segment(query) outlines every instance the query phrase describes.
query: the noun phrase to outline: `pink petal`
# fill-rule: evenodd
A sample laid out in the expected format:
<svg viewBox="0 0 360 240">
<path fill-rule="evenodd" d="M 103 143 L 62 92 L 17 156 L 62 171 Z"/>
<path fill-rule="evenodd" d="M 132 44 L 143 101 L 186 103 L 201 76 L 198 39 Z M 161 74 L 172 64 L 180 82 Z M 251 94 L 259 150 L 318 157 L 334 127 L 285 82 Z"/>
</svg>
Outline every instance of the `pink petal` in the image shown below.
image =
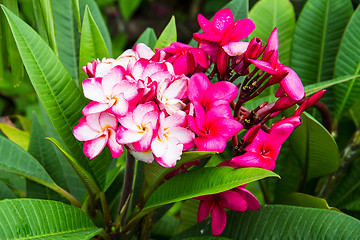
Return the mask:
<svg viewBox="0 0 360 240">
<path fill-rule="evenodd" d="M 246 189 L 242 187 L 239 187 L 235 188 L 235 191 L 239 193 L 247 203 L 248 207 L 246 208 L 249 210 L 255 211 L 259 209 L 260 208 L 260 204 L 256 197 L 249 191 Z"/>
<path fill-rule="evenodd" d="M 100 103 L 93 101 L 91 102 L 83 108 L 82 113 L 85 116 L 87 116 L 91 114 L 99 113 L 105 111 L 111 107 L 106 103 Z"/>
<path fill-rule="evenodd" d="M 133 48 L 133 50 L 135 50 L 138 54 L 140 58 L 143 58 L 148 59 L 152 58 L 155 53 L 146 45 L 142 43 L 140 43 L 136 44 Z"/>
<path fill-rule="evenodd" d="M 109 137 L 107 144 L 108 148 L 109 147 L 111 154 L 113 158 L 117 158 L 120 157 L 124 150 L 123 146 L 117 143 L 116 140 L 116 132 L 112 129 L 108 129 Z"/>
<path fill-rule="evenodd" d="M 135 150 L 140 151 L 145 151 L 149 150 L 150 146 L 151 146 L 151 142 L 153 138 L 153 129 L 149 128 L 147 128 L 145 132 L 141 134 L 143 136 L 138 140 L 140 141 L 133 142 L 133 146 Z"/>
<path fill-rule="evenodd" d="M 197 19 L 201 29 L 205 32 L 214 32 L 215 30 L 212 23 L 202 15 L 200 14 L 198 14 Z"/>
<path fill-rule="evenodd" d="M 261 154 L 250 152 L 246 152 L 246 153 L 240 156 L 235 157 L 231 160 L 230 165 L 231 166 L 235 168 L 239 168 L 252 167 L 262 168 L 270 170 L 273 170 L 275 167 L 275 160 L 268 158 L 263 157 Z"/>
<path fill-rule="evenodd" d="M 291 68 L 285 66 L 282 68 L 290 73 L 284 78 L 284 79 L 280 81 L 280 84 L 284 90 L 288 95 L 289 96 L 295 100 L 301 100 L 304 96 L 305 94 L 303 85 L 300 79 L 296 73 L 296 72 L 291 69 Z"/>
<path fill-rule="evenodd" d="M 221 48 L 220 47 L 220 51 L 217 54 L 215 58 L 215 64 L 217 69 L 219 73 L 219 74 L 223 76 L 226 72 L 229 66 L 230 60 L 230 58 L 228 54 Z"/>
<path fill-rule="evenodd" d="M 121 81 L 124 77 L 124 68 L 120 66 L 115 66 L 104 76 L 102 80 L 102 84 L 103 90 L 106 96 L 111 96 L 115 85 L 121 82 Z"/>
<path fill-rule="evenodd" d="M 210 122 L 207 121 L 207 126 L 208 132 L 213 133 L 211 134 L 215 133 L 220 135 L 226 140 L 228 140 L 240 131 L 243 127 L 241 123 L 233 119 L 225 118 L 219 118 L 215 120 Z"/>
<path fill-rule="evenodd" d="M 118 126 L 118 122 L 115 116 L 111 114 L 105 112 L 101 112 L 98 120 L 100 124 L 101 128 L 102 129 L 111 128 L 116 131 L 116 130 Z"/>
<path fill-rule="evenodd" d="M 269 37 L 267 41 L 267 46 L 264 52 L 264 55 L 270 51 L 272 50 L 277 51 L 278 51 L 278 44 L 279 46 L 278 37 L 278 32 L 276 27 L 275 27 Z"/>
<path fill-rule="evenodd" d="M 209 215 L 214 203 L 214 200 L 211 198 L 209 198 L 205 200 L 201 200 L 199 205 L 197 217 L 197 222 L 199 223 L 206 219 Z"/>
<path fill-rule="evenodd" d="M 106 135 L 102 135 L 101 137 L 88 141 L 85 142 L 83 148 L 84 150 L 84 154 L 91 159 L 95 158 L 96 156 L 100 154 L 100 153 L 104 148 L 107 142 L 108 138 L 108 136 Z"/>
<path fill-rule="evenodd" d="M 233 83 L 225 81 L 220 81 L 222 82 L 217 82 L 210 86 L 206 91 L 204 97 L 204 105 L 208 105 L 215 101 L 216 100 L 224 100 L 229 102 L 229 103 L 235 99 L 237 97 L 238 93 L 238 88 Z"/>
<path fill-rule="evenodd" d="M 190 101 L 196 101 L 200 103 L 203 103 L 203 99 L 205 95 L 206 90 L 211 86 L 211 84 L 208 78 L 205 74 L 201 73 L 197 73 L 193 75 L 192 75 L 188 82 L 187 94 Z"/>
<path fill-rule="evenodd" d="M 89 79 L 85 79 L 82 84 L 84 95 L 87 98 L 94 101 L 99 102 L 103 102 L 107 100 L 105 95 L 104 94 L 102 84 L 101 85 L 102 78 L 87 78 Z"/>
<path fill-rule="evenodd" d="M 196 126 L 203 132 L 206 132 L 206 123 L 205 112 L 203 108 L 197 101 L 193 102 L 195 111 L 196 122 Z"/>
<path fill-rule="evenodd" d="M 122 93 L 118 95 L 116 99 L 116 103 L 109 109 L 109 112 L 119 117 L 124 116 L 128 113 L 129 105 L 128 101 L 124 99 L 124 93 L 123 95 Z"/>
<path fill-rule="evenodd" d="M 285 95 L 285 91 L 281 85 L 280 85 L 275 94 L 275 97 L 279 98 L 280 97 L 284 96 Z"/>
<path fill-rule="evenodd" d="M 181 79 L 176 80 L 172 83 L 171 83 L 165 91 L 163 96 L 168 99 L 175 99 L 173 98 L 179 99 L 183 98 L 186 92 L 188 84 L 188 80 L 187 78 L 183 78 Z"/>
<path fill-rule="evenodd" d="M 223 33 L 227 30 L 227 29 L 234 21 L 233 15 L 231 10 L 229 9 L 221 9 L 214 15 L 212 23 L 214 27 L 218 32 Z"/>
<path fill-rule="evenodd" d="M 186 121 L 186 113 L 180 110 L 169 116 L 164 119 L 163 123 L 161 123 L 162 127 L 166 128 L 181 127 L 185 127 Z"/>
<path fill-rule="evenodd" d="M 217 236 L 221 234 L 225 228 L 227 219 L 225 210 L 223 208 L 217 200 L 213 205 L 211 213 L 211 218 L 212 234 L 215 236 Z"/>
<path fill-rule="evenodd" d="M 208 57 L 208 56 L 204 50 L 197 48 L 193 48 L 189 50 L 194 58 L 195 64 L 199 64 L 201 66 L 206 69 L 209 67 L 210 63 Z"/>
<path fill-rule="evenodd" d="M 97 131 L 102 132 L 103 132 L 103 129 L 100 124 L 99 118 L 101 113 L 95 113 L 97 114 L 93 114 L 86 116 L 86 122 L 89 127 Z"/>
<path fill-rule="evenodd" d="M 180 143 L 184 145 L 184 147 L 183 145 L 184 150 L 188 149 L 194 145 L 194 137 L 195 137 L 193 132 L 188 130 L 188 129 L 180 127 L 175 127 L 169 130 L 169 136 L 170 136 L 177 139 L 179 142 Z"/>
<path fill-rule="evenodd" d="M 73 133 L 76 139 L 80 141 L 88 141 L 98 137 L 101 133 L 89 127 L 86 122 L 84 123 L 80 123 L 73 128 Z"/>
<path fill-rule="evenodd" d="M 182 149 L 183 151 L 183 145 L 180 143 L 179 143 L 177 139 L 173 138 L 168 138 L 168 139 L 166 143 L 166 150 L 162 156 L 156 159 L 157 162 L 164 167 L 173 167 L 175 166 L 177 161 L 181 159 Z"/>
<path fill-rule="evenodd" d="M 133 112 L 133 119 L 135 123 L 142 123 L 145 115 L 149 112 L 154 111 L 158 111 L 158 109 L 157 105 L 153 102 L 146 102 L 148 103 L 140 104 L 138 105 Z"/>
<path fill-rule="evenodd" d="M 199 135 L 204 136 L 206 135 L 204 131 L 198 128 L 197 124 L 196 126 L 196 121 L 194 117 L 192 116 L 187 116 L 187 118 L 189 126 L 193 132 Z"/>
<path fill-rule="evenodd" d="M 230 42 L 223 46 L 222 47 L 226 53 L 230 56 L 239 56 L 243 54 L 247 49 L 249 45 L 249 42 Z"/>
<path fill-rule="evenodd" d="M 140 58 L 134 65 L 131 72 L 133 77 L 138 80 L 138 79 L 142 79 L 144 70 L 146 69 L 147 65 L 149 65 L 149 60 L 142 58 Z"/>
<path fill-rule="evenodd" d="M 194 33 L 193 36 L 194 40 L 195 40 L 200 43 L 210 43 L 214 42 L 216 43 L 221 41 L 223 37 L 224 36 L 214 33 Z"/>
<path fill-rule="evenodd" d="M 224 150 L 226 146 L 226 141 L 223 136 L 215 133 L 213 134 L 207 134 L 206 136 L 202 136 L 196 137 L 194 141 L 198 151 L 215 151 L 220 153 L 220 152 L 224 151 Z"/>
<path fill-rule="evenodd" d="M 240 212 L 244 212 L 247 208 L 247 203 L 241 195 L 236 192 L 232 190 L 228 190 L 217 195 L 221 196 L 219 198 L 223 207 L 228 209 Z"/>
<path fill-rule="evenodd" d="M 143 133 L 139 132 L 137 132 L 125 129 L 121 125 L 116 134 L 116 141 L 120 144 L 127 144 L 137 142 L 143 137 Z"/>
<path fill-rule="evenodd" d="M 215 57 L 219 49 L 220 48 L 218 44 L 206 43 L 199 43 L 199 47 L 200 49 L 205 51 L 208 55 L 212 57 L 211 60 L 214 61 L 215 59 Z"/>
<path fill-rule="evenodd" d="M 175 74 L 178 75 L 184 74 L 187 75 L 190 71 L 189 72 L 189 67 L 187 55 L 181 55 L 176 58 L 172 64 L 173 64 Z"/>
<path fill-rule="evenodd" d="M 264 142 L 264 150 L 266 151 L 275 150 L 279 148 L 285 141 L 290 135 L 291 133 L 294 129 L 294 125 L 290 123 L 284 123 L 284 124 L 274 127 L 276 128 L 271 128 L 270 132 L 268 136 Z"/>
<path fill-rule="evenodd" d="M 232 32 L 231 33 L 231 37 L 230 41 L 233 42 L 237 42 L 245 38 L 249 35 L 250 35 L 253 30 L 255 29 L 255 25 L 251 19 L 245 18 L 247 19 L 241 19 L 237 21 L 233 24 Z"/>
<path fill-rule="evenodd" d="M 269 73 L 270 74 L 277 74 L 278 72 L 278 71 L 274 69 L 272 65 L 268 62 L 266 62 L 261 60 L 257 60 L 249 59 L 249 61 L 257 67 L 265 72 Z"/>
</svg>

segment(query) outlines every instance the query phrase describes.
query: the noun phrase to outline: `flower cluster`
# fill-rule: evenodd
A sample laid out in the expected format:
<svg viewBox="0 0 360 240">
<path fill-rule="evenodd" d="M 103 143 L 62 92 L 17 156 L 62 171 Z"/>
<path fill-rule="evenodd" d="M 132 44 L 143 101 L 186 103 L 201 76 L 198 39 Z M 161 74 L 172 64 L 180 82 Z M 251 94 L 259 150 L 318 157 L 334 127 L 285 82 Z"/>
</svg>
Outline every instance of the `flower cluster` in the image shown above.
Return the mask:
<svg viewBox="0 0 360 240">
<path fill-rule="evenodd" d="M 199 13 L 198 20 L 203 32 L 192 35 L 198 43 L 198 48 L 177 42 L 154 52 L 144 44 L 138 44 L 115 59 L 95 60 L 82 68 L 88 77 L 82 84 L 85 97 L 92 101 L 81 110 L 84 116 L 73 129 L 74 135 L 79 141 L 84 141 L 84 153 L 91 159 L 100 154 L 106 144 L 114 158 L 120 157 L 125 148 L 138 160 L 150 163 L 155 160 L 164 167 L 174 167 L 184 151 L 190 150 L 223 152 L 231 137 L 234 153 L 234 158 L 219 165 L 236 168 L 255 167 L 274 170 L 281 146 L 295 128 L 301 124 L 300 114 L 320 99 L 324 91 L 315 94 L 309 98 L 305 98 L 303 85 L 295 72 L 290 68 L 281 64 L 278 58 L 278 35 L 276 27 L 267 40 L 267 44 L 263 46 L 261 38 L 254 38 L 249 42 L 243 41 L 256 27 L 250 19 L 234 20 L 232 13 L 229 9 L 223 9 L 216 13 L 211 22 Z M 220 235 L 224 229 L 226 224 L 226 208 L 237 211 L 257 210 L 260 205 L 256 198 L 243 185 L 220 193 L 198 197 L 200 204 L 197 221 L 203 221 L 211 212 L 213 235 Z M 261 94 L 264 90 L 275 84 L 280 84 L 275 95 L 279 100 L 272 103 L 265 102 L 252 110 L 245 108 L 244 104 Z M 281 120 L 269 127 L 265 125 L 268 121 L 295 104 L 301 105 L 293 116 Z M 241 129 L 248 130 L 243 139 L 239 142 L 238 134 Z M 235 86 L 234 82 L 240 78 L 241 82 Z M 167 178 L 173 177 L 176 173 L 168 174 Z M 186 166 L 197 165 L 198 161 Z"/>
</svg>

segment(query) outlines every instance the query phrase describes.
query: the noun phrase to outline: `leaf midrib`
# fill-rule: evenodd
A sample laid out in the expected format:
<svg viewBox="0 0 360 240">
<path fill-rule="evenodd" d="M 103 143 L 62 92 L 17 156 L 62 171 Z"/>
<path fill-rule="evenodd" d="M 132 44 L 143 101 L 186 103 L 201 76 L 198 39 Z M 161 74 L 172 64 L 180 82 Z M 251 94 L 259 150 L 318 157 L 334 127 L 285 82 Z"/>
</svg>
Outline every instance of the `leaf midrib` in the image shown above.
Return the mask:
<svg viewBox="0 0 360 240">
<path fill-rule="evenodd" d="M 323 64 L 323 57 L 325 47 L 325 43 L 328 18 L 329 10 L 329 0 L 327 0 L 326 3 L 325 10 L 325 14 L 324 18 L 322 35 L 321 44 L 320 48 L 319 61 L 317 77 L 316 82 L 320 82 L 321 81 L 321 77 Z"/>
</svg>

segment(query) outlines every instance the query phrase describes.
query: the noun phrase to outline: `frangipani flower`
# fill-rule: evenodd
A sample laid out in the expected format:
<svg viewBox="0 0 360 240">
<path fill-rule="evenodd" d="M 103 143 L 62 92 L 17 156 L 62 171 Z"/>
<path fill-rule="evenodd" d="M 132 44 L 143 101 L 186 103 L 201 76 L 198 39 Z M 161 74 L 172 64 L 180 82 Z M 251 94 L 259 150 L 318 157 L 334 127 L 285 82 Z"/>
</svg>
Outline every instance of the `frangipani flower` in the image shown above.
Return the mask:
<svg viewBox="0 0 360 240">
<path fill-rule="evenodd" d="M 125 79 L 124 68 L 120 66 L 115 66 L 103 78 L 89 78 L 84 80 L 82 85 L 85 97 L 93 101 L 86 106 L 85 106 L 82 112 L 85 116 L 92 114 L 101 112 L 106 111 L 114 114 L 120 116 L 125 116 L 128 111 L 130 105 L 135 105 L 137 102 L 139 97 L 137 84 L 129 81 Z"/>
<path fill-rule="evenodd" d="M 133 111 L 129 112 L 126 116 L 119 119 L 121 125 L 118 130 L 116 135 L 116 139 L 119 144 L 128 144 L 132 143 L 133 148 L 137 151 L 148 151 L 150 147 L 152 139 L 156 133 L 158 126 L 159 111 L 157 105 L 153 102 L 149 102 L 144 104 L 139 104 Z"/>
<path fill-rule="evenodd" d="M 206 219 L 209 214 L 211 214 L 211 219 L 212 235 L 216 236 L 221 234 L 225 228 L 227 219 L 225 208 L 236 211 L 240 212 L 244 212 L 247 210 L 252 210 L 254 211 L 259 209 L 260 205 L 258 201 L 254 195 L 242 186 L 227 191 L 215 194 L 198 197 L 194 198 L 200 200 L 200 203 L 197 216 L 197 222 L 199 223 Z"/>
<path fill-rule="evenodd" d="M 191 116 L 188 116 L 188 120 L 190 128 L 199 136 L 195 138 L 195 143 L 197 150 L 202 151 L 214 151 L 221 152 L 225 149 L 226 145 L 226 141 L 228 140 L 236 134 L 243 128 L 242 124 L 232 118 L 227 117 L 223 117 L 227 110 L 223 111 L 225 105 L 220 105 L 215 108 L 213 108 L 205 113 L 204 109 L 202 107 L 197 101 L 193 102 L 195 110 L 195 117 Z"/>
<path fill-rule="evenodd" d="M 108 146 L 110 150 L 113 157 L 116 158 L 120 157 L 123 151 L 123 146 L 117 143 L 115 139 L 116 131 L 118 127 L 118 122 L 115 116 L 106 112 L 89 115 L 84 117 L 79 120 L 79 124 L 73 128 L 73 132 L 76 139 L 80 141 L 85 141 L 84 146 L 84 154 L 91 159 L 99 155 L 106 145 Z"/>
<path fill-rule="evenodd" d="M 182 152 L 188 149 L 193 146 L 194 133 L 184 127 L 186 127 L 186 113 L 182 111 L 178 111 L 170 116 L 165 117 L 165 113 L 163 112 L 160 113 L 159 124 L 157 135 L 153 140 L 151 144 L 151 149 L 154 155 L 157 162 L 161 165 L 165 167 L 172 167 L 176 165 L 176 161 L 180 160 Z"/>
<path fill-rule="evenodd" d="M 249 59 L 250 62 L 263 71 L 273 75 L 281 74 L 287 72 L 287 76 L 280 81 L 280 86 L 275 96 L 278 97 L 282 96 L 285 93 L 290 97 L 295 100 L 301 100 L 304 96 L 304 88 L 300 79 L 294 70 L 288 67 L 281 64 L 278 59 L 278 45 L 279 47 L 278 38 L 278 32 L 276 27 L 274 29 L 269 37 L 267 42 L 267 46 L 264 52 L 262 60 L 257 60 Z M 268 60 L 264 60 L 264 58 L 268 58 Z"/>
</svg>

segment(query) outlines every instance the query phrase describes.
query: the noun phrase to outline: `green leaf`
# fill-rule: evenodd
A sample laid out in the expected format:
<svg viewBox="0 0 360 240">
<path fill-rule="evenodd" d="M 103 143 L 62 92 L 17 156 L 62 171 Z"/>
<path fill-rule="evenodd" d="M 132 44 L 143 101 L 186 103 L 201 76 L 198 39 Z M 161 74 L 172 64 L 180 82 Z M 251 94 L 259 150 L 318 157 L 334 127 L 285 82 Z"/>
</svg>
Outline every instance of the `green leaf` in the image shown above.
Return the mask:
<svg viewBox="0 0 360 240">
<path fill-rule="evenodd" d="M 61 144 L 60 142 L 55 139 L 51 138 L 48 139 L 52 142 L 53 142 L 64 155 L 67 159 L 86 187 L 88 189 L 94 194 L 96 194 L 100 192 L 100 190 L 95 181 L 92 177 L 71 155 L 65 149 Z"/>
<path fill-rule="evenodd" d="M 43 106 L 54 126 L 71 153 L 85 170 L 91 174 L 98 182 L 101 187 L 105 182 L 105 173 L 107 172 L 102 170 L 108 166 L 102 156 L 95 158 L 90 162 L 84 155 L 82 151 L 82 144 L 74 138 L 72 130 L 73 126 L 77 124 L 78 120 L 82 117 L 81 110 L 87 102 L 70 75 L 53 52 L 34 30 L 4 7 L 2 7 L 16 41 L 21 56 L 31 81 Z"/>
<path fill-rule="evenodd" d="M 173 15 L 171 19 L 163 31 L 155 44 L 154 49 L 158 48 L 160 49 L 168 46 L 172 43 L 177 41 L 177 32 L 176 27 L 175 18 Z"/>
<path fill-rule="evenodd" d="M 294 192 L 285 196 L 280 203 L 288 205 L 316 208 L 321 209 L 326 209 L 330 210 L 335 208 L 330 207 L 325 199 L 313 196 L 307 194 Z"/>
<path fill-rule="evenodd" d="M 313 239 L 352 239 L 360 234 L 360 221 L 348 215 L 335 211 L 320 209 L 290 206 L 274 205 L 262 206 L 258 211 L 248 211 L 241 213 L 232 211 L 227 213 L 227 221 L 225 231 L 220 235 L 232 239 Z M 210 218 L 172 239 L 184 239 L 188 237 L 202 236 L 205 238 L 211 234 Z"/>
<path fill-rule="evenodd" d="M 81 30 L 81 22 L 80 13 L 79 0 L 72 0 L 72 4 L 75 16 L 76 21 L 77 23 L 79 33 Z"/>
<path fill-rule="evenodd" d="M 40 164 L 39 162 L 28 153 L 20 147 L 14 143 L 4 137 L 0 136 L 0 155 L 2 156 L 0 159 L 0 170 L 13 173 L 26 178 L 30 180 L 43 185 L 57 192 L 67 198 L 71 202 L 79 207 L 82 206 L 76 199 L 63 189 L 57 185 Z"/>
<path fill-rule="evenodd" d="M 142 43 L 146 44 L 146 45 L 152 49 L 154 48 L 156 41 L 157 43 L 157 38 L 155 33 L 153 29 L 148 27 L 140 36 L 136 42 L 135 44 Z"/>
<path fill-rule="evenodd" d="M 75 0 L 63 0 L 61 1 L 52 1 L 52 5 L 55 27 L 55 31 L 57 39 L 59 58 L 74 80 L 76 84 L 79 84 L 79 60 L 80 38 L 80 34 L 77 28 L 76 20 L 74 14 L 71 1 L 77 1 Z"/>
<path fill-rule="evenodd" d="M 41 15 L 44 21 L 47 37 L 49 44 L 50 47 L 52 48 L 56 55 L 58 55 L 57 44 L 55 35 L 55 31 L 53 14 L 52 10 L 51 1 L 47 0 L 40 0 L 39 2 L 41 10 Z"/>
<path fill-rule="evenodd" d="M 102 231 L 102 229 L 96 227 L 92 221 L 81 210 L 59 202 L 43 200 L 25 199 L 15 199 L 13 200 L 6 200 L 0 201 L 0 220 L 2 223 L 0 226 L 0 238 L 3 239 L 59 239 L 90 239 L 98 233 Z"/>
<path fill-rule="evenodd" d="M 349 81 L 353 81 L 357 78 L 360 77 L 360 75 L 350 75 L 352 76 L 347 75 L 345 76 L 341 76 L 331 80 L 324 81 L 317 83 L 311 84 L 304 87 L 305 89 L 306 96 L 309 96 L 323 89 L 328 88 L 332 86 L 339 85 L 343 85 L 340 83 L 345 83 Z"/>
<path fill-rule="evenodd" d="M 261 0 L 254 5 L 249 14 L 249 18 L 255 23 L 256 27 L 254 31 L 250 34 L 249 39 L 256 37 L 262 38 L 263 44 L 266 44 L 266 41 L 275 27 L 277 27 L 278 31 L 279 43 L 279 59 L 281 63 L 287 66 L 289 65 L 290 61 L 291 46 L 293 33 L 295 29 L 295 16 L 294 9 L 291 2 L 288 0 Z"/>
<path fill-rule="evenodd" d="M 307 113 L 303 113 L 301 116 L 302 120 L 302 125 L 295 130 L 291 135 L 289 139 L 292 149 L 297 157 L 300 165 L 303 171 L 304 177 L 307 180 L 329 174 L 337 170 L 339 166 L 340 157 L 339 150 L 336 143 L 330 133 L 318 122 Z"/>
<path fill-rule="evenodd" d="M 175 171 L 175 170 L 180 168 L 183 164 L 195 161 L 196 160 L 209 157 L 217 153 L 215 152 L 198 151 L 195 151 L 191 152 L 184 152 L 181 157 L 181 159 L 177 162 L 175 166 L 171 168 L 167 168 L 160 165 L 155 161 L 154 162 L 150 164 L 146 164 L 144 168 L 145 180 L 148 186 L 150 186 L 149 188 L 153 187 L 153 188 L 158 186 L 166 175 L 171 172 Z"/>
<path fill-rule="evenodd" d="M 160 186 L 150 197 L 144 208 L 149 209 L 178 201 L 189 199 L 194 197 L 222 192 L 244 184 L 268 177 L 278 177 L 278 175 L 268 170 L 257 168 L 250 168 L 234 169 L 231 167 L 208 167 L 185 172 L 175 176 Z"/>
<path fill-rule="evenodd" d="M 29 141 L 30 135 L 29 133 L 21 130 L 15 127 L 8 125 L 4 123 L 0 123 L 0 129 L 9 139 L 17 144 L 25 150 L 27 150 L 29 145 Z"/>
<path fill-rule="evenodd" d="M 199 201 L 194 199 L 188 199 L 190 200 L 186 200 L 181 207 L 180 214 L 180 222 L 178 232 L 182 232 L 197 224 L 197 212 L 199 205 Z"/>
<path fill-rule="evenodd" d="M 7 198 L 10 199 L 16 198 L 16 195 L 10 190 L 6 184 L 0 181 L 0 200 L 7 199 Z"/>
<path fill-rule="evenodd" d="M 109 58 L 110 56 L 107 47 L 99 29 L 91 14 L 88 6 L 86 6 L 82 27 L 82 31 L 80 43 L 79 77 L 80 81 L 80 85 L 85 78 L 88 76 L 82 71 L 82 67 L 86 65 L 88 62 L 92 62 L 95 59 Z"/>
<path fill-rule="evenodd" d="M 323 80 L 332 79 L 335 62 L 335 58 L 337 53 L 340 40 L 339 36 L 342 36 L 346 25 L 353 11 L 352 5 L 350 0 L 309 0 L 305 5 L 299 17 L 294 34 L 291 57 L 291 66 L 297 73 L 305 85 L 319 82 Z"/>
<path fill-rule="evenodd" d="M 125 21 L 128 21 L 132 16 L 135 11 L 136 11 L 139 6 L 141 2 L 141 0 L 118 0 L 118 3 L 120 11 Z"/>
<path fill-rule="evenodd" d="M 5 24 L 1 26 L 5 27 L 4 28 L 6 43 L 6 49 L 10 64 L 11 68 L 11 72 L 13 77 L 13 86 L 19 86 L 24 76 L 24 71 L 23 64 L 21 64 L 20 56 L 15 43 L 13 36 L 11 35 L 11 31 L 8 25 Z M 8 9 L 9 8 L 14 14 L 19 15 L 18 2 L 19 1 L 9 0 L 2 1 Z"/>
<path fill-rule="evenodd" d="M 79 0 L 81 19 L 83 19 L 84 14 L 85 10 L 87 4 L 88 6 L 96 23 L 96 24 L 99 28 L 102 36 L 103 37 L 111 57 L 112 50 L 111 39 L 107 26 L 107 25 L 98 6 L 96 1 L 94 0 Z"/>
<path fill-rule="evenodd" d="M 60 186 L 64 189 L 68 191 L 68 183 L 66 179 L 64 174 L 64 170 L 58 157 L 52 145 L 49 141 L 45 139 L 47 137 L 38 119 L 35 114 L 33 114 L 32 129 L 30 137 L 30 142 L 28 151 L 43 167 L 52 179 Z M 56 195 L 49 189 L 28 180 L 27 185 L 27 189 L 28 197 L 33 198 L 51 199 L 56 200 L 61 200 L 58 195 Z"/>
<path fill-rule="evenodd" d="M 344 33 L 336 60 L 334 77 L 337 77 L 350 74 L 358 75 L 360 72 L 360 35 L 358 27 L 360 23 L 360 8 L 357 8 L 350 20 L 346 28 Z M 334 94 L 335 110 L 335 121 L 338 121 L 345 112 L 359 99 L 358 97 L 360 94 L 360 78 L 356 79 L 352 79 L 352 81 L 339 85 L 335 86 L 333 90 Z"/>
</svg>

